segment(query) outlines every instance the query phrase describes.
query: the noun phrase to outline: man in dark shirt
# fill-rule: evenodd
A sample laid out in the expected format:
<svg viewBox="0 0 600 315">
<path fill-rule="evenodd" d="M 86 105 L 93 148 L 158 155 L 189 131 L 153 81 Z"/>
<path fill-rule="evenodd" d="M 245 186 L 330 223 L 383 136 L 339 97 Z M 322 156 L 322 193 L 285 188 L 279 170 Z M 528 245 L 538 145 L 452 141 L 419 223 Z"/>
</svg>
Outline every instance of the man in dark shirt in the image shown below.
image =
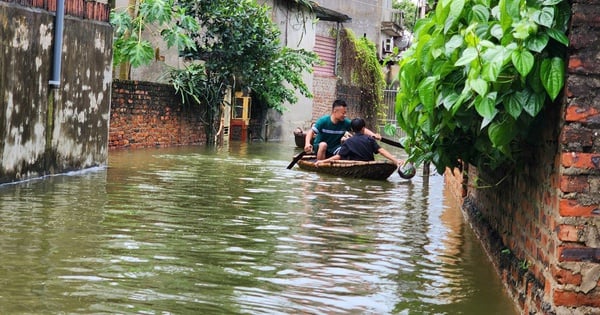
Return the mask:
<svg viewBox="0 0 600 315">
<path fill-rule="evenodd" d="M 317 161 L 314 165 L 318 166 L 323 163 L 342 159 L 347 160 L 370 161 L 374 161 L 374 154 L 378 153 L 385 157 L 397 165 L 401 165 L 402 161 L 399 160 L 384 148 L 380 147 L 373 137 L 365 134 L 364 132 L 365 128 L 365 121 L 361 118 L 356 118 L 351 121 L 352 130 L 356 133 L 352 137 L 348 138 L 342 145 L 338 153 L 327 159 Z"/>
</svg>

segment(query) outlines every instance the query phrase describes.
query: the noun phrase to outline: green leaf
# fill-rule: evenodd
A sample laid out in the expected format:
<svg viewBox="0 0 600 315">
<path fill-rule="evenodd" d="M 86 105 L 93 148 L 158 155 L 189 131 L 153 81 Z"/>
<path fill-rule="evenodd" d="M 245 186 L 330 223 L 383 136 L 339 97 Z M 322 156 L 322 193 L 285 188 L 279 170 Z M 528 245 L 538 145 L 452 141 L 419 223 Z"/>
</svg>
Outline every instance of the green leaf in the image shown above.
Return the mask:
<svg viewBox="0 0 600 315">
<path fill-rule="evenodd" d="M 515 23 L 513 32 L 512 34 L 514 38 L 523 40 L 529 37 L 530 29 L 530 23 L 528 23 L 524 21 L 519 21 L 521 22 Z"/>
<path fill-rule="evenodd" d="M 497 39 L 502 39 L 504 32 L 500 24 L 493 24 L 491 28 L 490 29 L 490 34 Z"/>
<path fill-rule="evenodd" d="M 532 117 L 536 117 L 543 107 L 546 97 L 544 94 L 538 93 L 529 93 L 528 91 L 528 95 L 527 102 L 524 104 L 523 109 Z"/>
<path fill-rule="evenodd" d="M 501 122 L 494 122 L 489 125 L 487 130 L 489 138 L 495 148 L 508 145 L 517 135 L 517 129 L 515 126 L 514 120 L 510 119 L 505 119 Z"/>
<path fill-rule="evenodd" d="M 131 41 L 127 46 L 127 52 L 128 58 L 130 62 L 133 67 L 138 67 L 138 66 L 150 63 L 154 57 L 154 50 L 151 44 L 147 41 Z"/>
<path fill-rule="evenodd" d="M 444 34 L 447 34 L 450 29 L 452 28 L 455 23 L 460 17 L 463 10 L 465 4 L 465 0 L 452 0 L 450 3 L 450 8 L 448 16 L 446 19 L 444 29 Z"/>
<path fill-rule="evenodd" d="M 552 7 L 545 7 L 540 10 L 535 11 L 532 15 L 533 20 L 538 24 L 544 26 L 548 28 L 551 28 L 554 21 L 554 8 Z"/>
<path fill-rule="evenodd" d="M 482 72 L 482 78 L 490 82 L 495 82 L 497 79 L 504 65 L 505 60 L 506 56 L 506 49 L 501 46 L 493 46 L 485 51 L 483 55 L 484 61 Z"/>
<path fill-rule="evenodd" d="M 429 77 L 425 78 L 419 85 L 417 90 L 420 100 L 424 106 L 426 111 L 430 112 L 434 110 L 435 104 L 436 94 L 435 92 L 438 80 L 438 77 Z"/>
<path fill-rule="evenodd" d="M 523 91 L 518 91 L 504 97 L 503 104 L 505 109 L 509 115 L 516 119 L 520 116 L 526 103 L 528 98 L 528 94 L 521 92 Z"/>
<path fill-rule="evenodd" d="M 564 85 L 564 77 L 565 69 L 564 60 L 561 58 L 555 57 L 551 59 L 544 59 L 541 65 L 540 72 L 542 83 L 551 100 L 555 100 L 558 95 L 562 89 Z"/>
<path fill-rule="evenodd" d="M 532 36 L 528 37 L 526 41 L 525 42 L 525 47 L 530 50 L 539 53 L 541 53 L 547 45 L 549 40 L 549 36 L 547 34 L 543 33 L 539 33 Z"/>
<path fill-rule="evenodd" d="M 450 56 L 457 48 L 461 47 L 464 42 L 463 37 L 460 35 L 453 35 L 445 44 L 445 52 L 447 56 Z"/>
<path fill-rule="evenodd" d="M 569 44 L 569 42 L 568 38 L 564 32 L 551 28 L 546 31 L 549 36 L 557 41 L 562 44 L 566 46 L 570 45 Z"/>
<path fill-rule="evenodd" d="M 495 106 L 496 96 L 496 92 L 483 96 L 478 96 L 475 100 L 475 108 L 478 114 L 484 118 L 493 119 L 498 112 L 497 108 Z"/>
<path fill-rule="evenodd" d="M 470 13 L 472 16 L 471 23 L 476 22 L 483 22 L 481 23 L 487 22 L 490 16 L 490 12 L 488 8 L 480 4 L 476 4 L 478 5 L 474 5 L 471 9 L 471 13 Z"/>
<path fill-rule="evenodd" d="M 529 73 L 533 67 L 534 63 L 534 56 L 529 51 L 525 50 L 517 49 L 512 52 L 511 57 L 512 63 L 520 74 L 521 76 L 526 77 Z"/>
<path fill-rule="evenodd" d="M 448 110 L 449 110 L 455 105 L 459 98 L 459 94 L 453 91 L 451 91 L 451 93 L 445 96 L 442 101 L 443 106 Z"/>
<path fill-rule="evenodd" d="M 478 54 L 477 50 L 473 47 L 467 47 L 463 52 L 463 53 L 460 58 L 456 61 L 454 65 L 457 66 L 462 66 L 467 65 L 477 58 Z"/>
<path fill-rule="evenodd" d="M 498 11 L 500 23 L 504 31 L 508 30 L 511 26 L 513 24 L 513 20 L 518 20 L 520 16 L 520 0 L 500 0 L 498 5 L 499 13 Z"/>
<path fill-rule="evenodd" d="M 469 79 L 467 82 L 471 89 L 480 95 L 484 96 L 483 95 L 487 94 L 488 88 L 488 82 L 484 80 L 481 78 L 476 78 L 474 79 Z"/>
</svg>

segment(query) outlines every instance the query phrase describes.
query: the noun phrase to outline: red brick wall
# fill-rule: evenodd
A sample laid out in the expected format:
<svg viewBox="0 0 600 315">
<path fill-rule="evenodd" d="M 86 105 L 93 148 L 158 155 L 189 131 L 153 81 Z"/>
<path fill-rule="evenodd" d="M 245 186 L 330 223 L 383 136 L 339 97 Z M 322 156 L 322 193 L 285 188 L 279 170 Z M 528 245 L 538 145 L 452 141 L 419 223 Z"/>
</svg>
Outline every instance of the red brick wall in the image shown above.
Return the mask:
<svg viewBox="0 0 600 315">
<path fill-rule="evenodd" d="M 600 45 L 600 1 L 572 1 L 572 20 L 564 105 L 551 107 L 544 111 L 545 118 L 540 139 L 535 139 L 536 146 L 531 149 L 531 160 L 523 165 L 518 165 L 515 174 L 504 178 L 511 171 L 485 172 L 469 165 L 466 180 L 461 174 L 446 172 L 447 185 L 459 196 L 465 195 L 463 207 L 475 231 L 479 235 L 513 298 L 523 314 L 600 314 L 600 136 L 600 65 L 597 56 Z"/>
<path fill-rule="evenodd" d="M 313 79 L 313 95 L 312 120 L 313 122 L 322 116 L 331 113 L 331 107 L 333 102 L 336 98 L 336 89 L 337 79 L 335 76 L 331 76 L 315 75 Z"/>
<path fill-rule="evenodd" d="M 96 21 L 109 22 L 110 12 L 110 5 L 107 3 L 85 0 L 65 0 L 64 4 L 65 6 L 65 14 L 71 16 L 78 17 L 83 19 L 98 20 Z M 23 6 L 39 8 L 56 13 L 57 1 L 41 0 L 0 0 L 0 2 L 15 3 Z"/>
<path fill-rule="evenodd" d="M 172 86 L 147 82 L 115 80 L 112 87 L 112 101 L 110 113 L 109 149 L 128 148 L 138 148 L 160 146 L 168 146 L 202 144 L 206 142 L 204 127 L 199 118 L 200 113 L 195 110 L 182 106 L 180 97 L 176 95 Z"/>
<path fill-rule="evenodd" d="M 313 122 L 324 115 L 330 114 L 334 100 L 338 99 L 342 99 L 346 101 L 348 105 L 347 112 L 347 117 L 351 119 L 357 117 L 365 117 L 365 115 L 360 112 L 360 89 L 354 87 L 341 85 L 337 77 L 331 76 L 315 75 L 313 81 L 313 95 L 312 120 Z M 376 130 L 375 127 L 371 127 L 372 121 L 367 121 L 367 127 Z"/>
</svg>

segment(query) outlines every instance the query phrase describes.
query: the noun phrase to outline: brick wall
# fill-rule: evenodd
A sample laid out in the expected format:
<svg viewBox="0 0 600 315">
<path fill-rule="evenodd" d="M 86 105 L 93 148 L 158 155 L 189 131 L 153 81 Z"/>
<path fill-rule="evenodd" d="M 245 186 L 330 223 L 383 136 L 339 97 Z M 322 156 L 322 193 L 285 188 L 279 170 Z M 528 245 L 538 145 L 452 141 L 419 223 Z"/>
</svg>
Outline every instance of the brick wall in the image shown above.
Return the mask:
<svg viewBox="0 0 600 315">
<path fill-rule="evenodd" d="M 331 107 L 333 102 L 336 98 L 336 90 L 337 78 L 334 76 L 315 75 L 313 81 L 313 92 L 312 121 L 315 121 L 322 116 L 331 113 Z"/>
<path fill-rule="evenodd" d="M 115 80 L 113 83 L 109 138 L 109 149 L 128 148 L 138 148 L 160 146 L 192 145 L 206 143 L 204 127 L 199 118 L 200 113 L 196 110 L 181 106 L 180 97 L 176 95 L 173 86 L 147 82 Z"/>
<path fill-rule="evenodd" d="M 538 145 L 531 149 L 531 161 L 517 166 L 516 172 L 505 178 L 505 174 L 511 174 L 510 170 L 488 172 L 465 165 L 467 173 L 445 172 L 448 187 L 458 196 L 464 196 L 463 208 L 474 230 L 480 238 L 522 314 L 600 314 L 600 137 L 600 65 L 597 56 L 600 45 L 600 1 L 572 1 L 572 20 L 566 86 L 563 107 L 555 106 L 546 109 L 540 138 L 534 140 Z"/>
<path fill-rule="evenodd" d="M 64 5 L 65 14 L 83 19 L 87 19 L 108 22 L 110 13 L 110 4 L 105 1 L 75 0 L 65 0 Z M 56 13 L 57 1 L 39 0 L 0 0 L 0 2 L 15 3 L 22 6 L 38 8 Z"/>
</svg>

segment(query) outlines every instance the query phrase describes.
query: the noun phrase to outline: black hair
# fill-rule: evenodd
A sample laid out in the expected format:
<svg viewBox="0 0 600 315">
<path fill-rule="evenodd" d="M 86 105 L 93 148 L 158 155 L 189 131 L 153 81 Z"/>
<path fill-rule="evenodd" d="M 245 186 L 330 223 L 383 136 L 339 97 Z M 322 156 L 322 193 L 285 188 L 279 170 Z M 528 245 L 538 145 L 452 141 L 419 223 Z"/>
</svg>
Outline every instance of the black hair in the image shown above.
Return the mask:
<svg viewBox="0 0 600 315">
<path fill-rule="evenodd" d="M 352 130 L 355 132 L 359 132 L 365 127 L 365 123 L 364 119 L 360 118 L 354 118 L 353 120 L 352 118 L 351 124 Z"/>
<path fill-rule="evenodd" d="M 337 107 L 341 106 L 342 107 L 347 107 L 347 105 L 345 101 L 340 99 L 338 99 L 334 101 L 332 105 L 332 110 L 336 108 Z"/>
</svg>

